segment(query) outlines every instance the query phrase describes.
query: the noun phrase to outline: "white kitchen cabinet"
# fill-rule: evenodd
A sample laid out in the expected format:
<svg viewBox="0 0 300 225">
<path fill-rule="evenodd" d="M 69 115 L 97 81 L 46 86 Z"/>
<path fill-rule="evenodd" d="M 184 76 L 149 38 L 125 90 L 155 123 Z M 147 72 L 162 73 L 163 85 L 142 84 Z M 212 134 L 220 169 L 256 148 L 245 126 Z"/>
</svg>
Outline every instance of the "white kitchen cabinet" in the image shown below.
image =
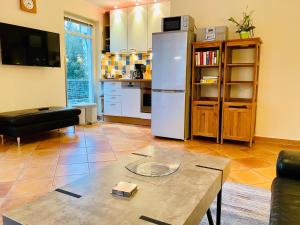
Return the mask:
<svg viewBox="0 0 300 225">
<path fill-rule="evenodd" d="M 139 52 L 142 51 L 147 51 L 148 25 L 147 27 L 148 21 L 148 6 L 146 5 L 139 5 L 141 6 L 137 6 L 128 8 L 128 50 L 130 51 L 134 50 Z"/>
<path fill-rule="evenodd" d="M 152 120 L 151 119 L 151 113 L 140 113 L 140 114 L 139 118 L 144 119 Z"/>
<path fill-rule="evenodd" d="M 110 116 L 122 116 L 122 104 L 119 102 L 114 102 L 106 101 L 105 99 L 104 104 L 104 114 Z"/>
<path fill-rule="evenodd" d="M 119 82 L 105 82 L 104 85 L 103 91 L 105 96 L 109 95 L 116 96 L 121 96 L 122 94 L 121 83 Z"/>
<path fill-rule="evenodd" d="M 105 115 L 116 116 L 122 116 L 122 92 L 121 83 L 119 82 L 105 82 L 103 86 L 104 100 L 104 113 Z"/>
<path fill-rule="evenodd" d="M 147 119 L 151 119 L 151 113 L 141 113 L 141 93 L 140 84 L 136 82 L 104 82 L 103 86 L 104 92 L 104 115 L 111 116 L 129 117 L 134 118 Z"/>
<path fill-rule="evenodd" d="M 140 118 L 141 112 L 141 91 L 139 87 L 137 88 L 122 88 L 122 116 L 127 117 Z"/>
<path fill-rule="evenodd" d="M 161 32 L 161 19 L 170 16 L 170 1 L 164 1 L 164 2 L 138 6 L 122 9 L 118 9 L 110 11 L 110 36 L 111 40 L 110 44 L 111 52 L 113 53 L 126 52 L 134 50 L 138 52 L 150 50 L 152 49 L 152 33 Z"/>
<path fill-rule="evenodd" d="M 162 18 L 171 16 L 170 15 L 170 3 L 169 1 L 165 1 L 165 2 L 150 4 L 148 6 L 148 49 L 152 49 L 152 34 L 157 32 L 161 32 L 161 27 L 162 21 L 161 23 Z"/>
<path fill-rule="evenodd" d="M 125 9 L 118 9 L 110 11 L 110 44 L 111 52 L 115 53 L 122 52 L 126 52 L 128 48 L 127 43 L 128 34 L 127 33 L 127 28 L 128 22 L 127 24 L 128 15 L 126 7 Z"/>
</svg>

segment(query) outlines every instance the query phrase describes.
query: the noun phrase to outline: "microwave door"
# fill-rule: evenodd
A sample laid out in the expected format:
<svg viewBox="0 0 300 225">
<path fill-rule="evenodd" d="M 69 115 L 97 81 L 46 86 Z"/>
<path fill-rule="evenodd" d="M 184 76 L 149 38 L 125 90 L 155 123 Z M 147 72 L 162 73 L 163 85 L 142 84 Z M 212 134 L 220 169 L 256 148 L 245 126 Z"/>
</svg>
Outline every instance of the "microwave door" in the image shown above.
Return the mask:
<svg viewBox="0 0 300 225">
<path fill-rule="evenodd" d="M 163 32 L 174 31 L 181 30 L 181 18 L 180 16 L 178 17 L 174 17 L 164 18 L 163 21 Z"/>
</svg>

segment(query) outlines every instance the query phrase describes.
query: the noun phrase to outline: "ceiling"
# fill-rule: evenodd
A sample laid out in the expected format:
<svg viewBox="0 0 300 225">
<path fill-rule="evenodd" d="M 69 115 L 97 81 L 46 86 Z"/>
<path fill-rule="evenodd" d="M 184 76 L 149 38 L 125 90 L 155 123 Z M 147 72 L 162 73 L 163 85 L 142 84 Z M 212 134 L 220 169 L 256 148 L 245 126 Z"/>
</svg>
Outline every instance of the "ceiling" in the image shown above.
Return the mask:
<svg viewBox="0 0 300 225">
<path fill-rule="evenodd" d="M 155 1 L 155 2 L 159 2 L 162 0 L 86 0 L 89 1 L 91 3 L 97 4 L 100 7 L 108 10 L 113 9 L 116 5 L 118 8 L 122 8 L 136 5 L 136 1 L 137 2 L 140 4 L 144 4 L 151 3 Z"/>
</svg>

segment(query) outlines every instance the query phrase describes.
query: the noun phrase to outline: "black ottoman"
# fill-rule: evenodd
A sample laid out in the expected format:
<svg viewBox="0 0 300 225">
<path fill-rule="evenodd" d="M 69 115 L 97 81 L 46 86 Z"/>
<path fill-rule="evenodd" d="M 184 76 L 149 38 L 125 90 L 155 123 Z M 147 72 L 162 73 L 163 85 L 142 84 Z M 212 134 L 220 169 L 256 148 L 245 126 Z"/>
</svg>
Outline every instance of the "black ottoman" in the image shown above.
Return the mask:
<svg viewBox="0 0 300 225">
<path fill-rule="evenodd" d="M 82 111 L 78 109 L 59 107 L 50 107 L 48 108 L 42 108 L 23 110 L 8 112 L 0 114 L 0 134 L 2 138 L 2 144 L 3 142 L 3 136 L 7 136 L 17 138 L 18 146 L 20 145 L 20 138 L 26 136 L 56 129 L 72 126 L 79 125 L 79 116 Z"/>
</svg>

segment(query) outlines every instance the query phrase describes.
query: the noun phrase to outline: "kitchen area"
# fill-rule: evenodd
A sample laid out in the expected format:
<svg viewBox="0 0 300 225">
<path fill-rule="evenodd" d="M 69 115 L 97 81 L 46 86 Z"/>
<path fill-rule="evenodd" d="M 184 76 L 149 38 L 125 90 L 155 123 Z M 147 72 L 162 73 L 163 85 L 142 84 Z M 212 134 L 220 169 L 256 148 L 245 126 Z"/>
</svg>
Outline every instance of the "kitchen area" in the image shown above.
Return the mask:
<svg viewBox="0 0 300 225">
<path fill-rule="evenodd" d="M 190 134 L 191 62 L 191 49 L 192 43 L 195 39 L 194 28 L 194 20 L 189 16 L 170 17 L 170 1 L 154 2 L 142 5 L 137 4 L 132 7 L 110 10 L 106 15 L 106 23 L 104 36 L 105 48 L 101 60 L 101 78 L 99 82 L 99 94 L 100 98 L 99 111 L 104 121 L 111 122 L 151 126 L 153 136 L 171 138 L 181 140 L 187 140 Z"/>
<path fill-rule="evenodd" d="M 101 60 L 101 76 L 99 83 L 98 115 L 106 121 L 137 124 L 142 125 L 151 125 L 151 104 L 152 100 L 151 96 L 152 80 L 152 62 L 153 58 L 152 45 L 152 33 L 161 32 L 162 22 L 162 18 L 170 16 L 170 1 L 165 1 L 155 2 L 157 1 L 144 5 L 136 5 L 132 7 L 118 8 L 111 10 L 105 14 L 104 23 L 104 40 L 105 45 Z"/>
</svg>

